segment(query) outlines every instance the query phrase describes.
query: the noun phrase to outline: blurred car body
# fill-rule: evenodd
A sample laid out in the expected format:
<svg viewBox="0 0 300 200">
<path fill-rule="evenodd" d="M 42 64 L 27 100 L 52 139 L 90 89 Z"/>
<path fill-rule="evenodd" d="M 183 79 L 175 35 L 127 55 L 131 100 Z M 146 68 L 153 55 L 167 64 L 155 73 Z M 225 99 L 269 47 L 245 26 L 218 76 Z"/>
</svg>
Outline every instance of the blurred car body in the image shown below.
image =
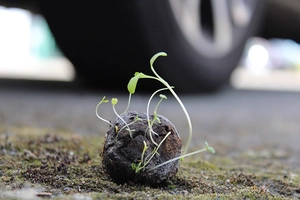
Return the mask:
<svg viewBox="0 0 300 200">
<path fill-rule="evenodd" d="M 155 53 L 163 51 L 168 54 L 168 58 L 160 58 L 155 64 L 156 71 L 171 84 L 175 85 L 177 90 L 184 92 L 196 92 L 206 90 L 214 90 L 219 88 L 227 82 L 232 72 L 237 65 L 243 52 L 244 46 L 248 38 L 254 36 L 259 36 L 267 38 L 290 38 L 300 43 L 300 23 L 294 23 L 300 19 L 300 0 L 285 1 L 281 0 L 163 0 L 101 1 L 90 3 L 74 3 L 70 1 L 23 1 L 19 0 L 7 1 L 1 0 L 0 4 L 9 7 L 19 7 L 40 13 L 45 17 L 60 48 L 67 58 L 72 62 L 76 69 L 78 78 L 92 85 L 107 88 L 123 87 L 136 71 L 141 71 L 147 74 L 151 73 L 149 66 L 149 60 Z M 144 85 L 149 88 L 154 87 L 152 83 Z"/>
</svg>

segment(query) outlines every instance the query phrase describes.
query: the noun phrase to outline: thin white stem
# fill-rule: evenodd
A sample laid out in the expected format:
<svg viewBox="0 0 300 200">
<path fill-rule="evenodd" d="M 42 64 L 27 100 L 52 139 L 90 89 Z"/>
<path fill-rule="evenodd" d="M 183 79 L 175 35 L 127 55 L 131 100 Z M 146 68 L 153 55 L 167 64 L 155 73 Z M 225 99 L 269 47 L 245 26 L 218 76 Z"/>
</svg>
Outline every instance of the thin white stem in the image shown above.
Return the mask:
<svg viewBox="0 0 300 200">
<path fill-rule="evenodd" d="M 107 120 L 101 117 L 98 113 L 98 108 L 103 102 L 104 101 L 100 101 L 97 105 L 95 111 L 97 117 L 101 120 L 109 124 L 110 125 L 112 125 L 111 122 L 110 122 Z"/>
<path fill-rule="evenodd" d="M 151 153 L 146 156 L 145 160 L 148 160 L 149 157 L 153 155 L 154 152 L 157 153 L 157 147 L 154 147 L 154 148 Z M 143 166 L 145 166 L 144 164 Z"/>
<path fill-rule="evenodd" d="M 150 158 L 149 158 L 143 166 L 145 167 L 151 160 L 154 156 L 160 147 L 161 145 L 171 133 L 172 132 L 168 132 L 167 134 L 159 144 L 156 149 L 152 154 Z"/>
<path fill-rule="evenodd" d="M 150 97 L 147 104 L 147 109 L 146 113 L 148 125 L 149 131 L 149 135 L 152 142 L 154 144 L 157 146 L 158 145 L 154 140 L 152 136 L 152 133 L 156 134 L 156 135 L 158 134 L 154 132 L 152 128 L 152 125 L 150 121 L 150 117 L 149 113 L 150 105 L 151 101 L 155 95 L 159 92 L 164 90 L 168 90 L 168 88 L 162 88 L 158 90 L 153 93 Z"/>
<path fill-rule="evenodd" d="M 131 93 L 129 93 L 128 102 L 127 106 L 125 110 L 121 115 L 128 111 L 128 110 L 130 106 L 131 100 L 131 95 L 132 97 Z"/>
<path fill-rule="evenodd" d="M 137 117 L 135 120 L 127 124 L 128 126 L 133 124 L 137 121 L 141 120 L 141 119 Z M 126 126 L 126 125 L 122 127 L 118 132 L 122 131 Z"/>
<path fill-rule="evenodd" d="M 189 146 L 191 142 L 192 136 L 192 124 L 188 113 L 184 105 L 180 99 L 170 85 L 163 79 L 158 75 L 154 69 L 154 68 L 151 64 L 151 68 L 153 72 L 157 78 L 158 79 L 154 78 L 159 81 L 166 86 L 178 102 L 182 109 L 187 119 L 188 124 L 189 128 L 189 135 L 187 143 L 184 149 L 183 154 L 186 154 L 188 150 Z"/>
<path fill-rule="evenodd" d="M 127 128 L 129 132 L 130 137 L 132 138 L 132 134 L 128 124 L 127 123 L 116 111 L 114 104 L 113 106 L 113 110 L 117 117 L 121 119 L 125 124 L 125 125 Z"/>
<path fill-rule="evenodd" d="M 159 106 L 163 99 L 164 98 L 160 98 L 160 99 L 156 106 L 154 110 L 155 113 L 157 113 L 158 106 Z M 167 89 L 167 88 L 166 87 L 166 89 Z"/>
<path fill-rule="evenodd" d="M 145 153 L 148 148 L 148 147 L 145 141 L 143 141 L 144 145 L 144 146 L 141 157 L 141 161 L 143 164 L 144 160 Z"/>
<path fill-rule="evenodd" d="M 149 171 L 151 171 L 160 167 L 171 162 L 178 160 L 182 158 L 196 154 L 202 152 L 207 151 L 207 148 L 205 148 L 200 150 L 199 150 L 183 155 L 180 156 L 169 160 L 158 165 L 148 170 Z"/>
</svg>

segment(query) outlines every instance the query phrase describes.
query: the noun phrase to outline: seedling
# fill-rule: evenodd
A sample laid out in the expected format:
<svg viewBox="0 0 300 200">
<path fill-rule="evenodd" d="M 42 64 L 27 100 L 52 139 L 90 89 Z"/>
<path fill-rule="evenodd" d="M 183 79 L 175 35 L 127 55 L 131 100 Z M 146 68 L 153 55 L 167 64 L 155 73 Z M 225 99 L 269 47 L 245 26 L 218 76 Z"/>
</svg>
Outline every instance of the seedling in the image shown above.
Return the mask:
<svg viewBox="0 0 300 200">
<path fill-rule="evenodd" d="M 101 101 L 97 104 L 96 109 L 96 116 L 101 120 L 109 124 L 110 126 L 111 124 L 111 122 L 101 117 L 98 113 L 98 107 L 103 103 L 105 103 L 109 102 L 106 98 L 106 96 L 104 96 Z"/>
<path fill-rule="evenodd" d="M 182 109 L 186 117 L 188 123 L 189 129 L 189 135 L 187 143 L 183 152 L 183 154 L 186 154 L 188 150 L 192 137 L 192 124 L 188 113 L 184 105 L 181 100 L 178 96 L 173 89 L 173 87 L 168 84 L 168 82 L 163 79 L 158 75 L 153 66 L 153 64 L 158 57 L 161 56 L 167 56 L 167 54 L 163 52 L 162 52 L 155 54 L 150 60 L 150 65 L 151 69 L 155 76 L 151 76 L 138 72 L 135 73 L 134 76 L 129 82 L 127 88 L 128 86 L 128 91 L 132 94 L 134 94 L 138 80 L 142 78 L 147 78 L 156 80 L 162 83 L 172 94 L 178 102 Z"/>
<path fill-rule="evenodd" d="M 112 98 L 111 102 L 113 110 L 119 121 L 114 124 L 98 115 L 98 109 L 101 104 L 110 102 L 104 98 L 100 101 L 96 107 L 96 113 L 97 117 L 107 123 L 111 126 L 115 125 L 113 131 L 117 136 L 110 135 L 111 131 L 108 132 L 108 137 L 105 145 L 104 150 L 111 148 L 108 154 L 110 156 L 108 160 L 103 160 L 107 170 L 111 172 L 111 176 L 117 177 L 123 175 L 122 169 L 126 172 L 129 168 L 125 165 L 124 167 L 119 166 L 115 169 L 110 169 L 114 166 L 113 161 L 118 162 L 117 165 L 122 165 L 123 159 L 111 149 L 122 148 L 117 150 L 123 154 L 133 155 L 128 159 L 132 160 L 130 168 L 131 167 L 135 174 L 143 173 L 142 180 L 149 176 L 147 180 L 154 183 L 151 177 L 153 175 L 153 171 L 157 171 L 155 176 L 160 178 L 157 182 L 163 181 L 164 179 L 160 177 L 159 173 L 156 169 L 166 165 L 172 168 L 178 167 L 178 164 L 171 164 L 175 162 L 178 163 L 178 160 L 204 151 L 215 153 L 215 150 L 205 142 L 205 148 L 191 153 L 187 153 L 192 137 L 192 124 L 188 113 L 184 105 L 181 100 L 175 92 L 174 87 L 158 75 L 153 66 L 156 59 L 161 56 L 168 56 L 163 51 L 153 56 L 150 61 L 150 67 L 154 75 L 153 77 L 140 72 L 136 72 L 129 82 L 127 86 L 129 94 L 127 107 L 121 115 L 117 113 L 115 106 L 118 102 L 118 98 Z M 181 141 L 175 129 L 172 124 L 170 124 L 171 128 L 162 136 L 157 130 L 162 130 L 158 128 L 162 124 L 161 119 L 165 122 L 168 120 L 158 114 L 158 108 L 162 101 L 167 99 L 166 95 L 160 94 L 160 98 L 154 109 L 153 114 L 150 114 L 150 105 L 154 97 L 159 93 L 166 90 L 169 90 L 181 107 L 185 115 L 189 129 L 189 134 L 188 139 L 183 151 L 181 153 Z M 162 83 L 165 87 L 157 90 L 151 95 L 148 101 L 146 109 L 146 117 L 143 113 L 141 116 L 137 113 L 134 119 L 129 120 L 126 114 L 134 115 L 133 113 L 127 111 L 130 107 L 131 98 L 135 91 L 139 79 L 153 79 Z M 162 155 L 160 155 L 160 148 L 172 147 L 173 143 L 180 146 L 180 149 L 175 151 L 170 149 L 175 154 L 171 156 L 166 156 L 170 159 L 157 163 Z M 116 143 L 120 132 L 124 133 L 124 129 L 131 138 Z M 143 147 L 141 153 L 136 153 L 136 151 L 123 146 L 128 145 L 133 146 L 142 145 Z M 147 125 L 143 131 L 144 135 L 140 135 L 140 131 L 129 127 L 140 126 L 144 126 L 146 122 Z M 173 174 L 174 174 L 174 168 L 172 172 L 165 174 L 167 178 Z M 114 143 L 107 140 L 115 137 Z M 124 179 L 131 177 L 130 172 Z M 167 139 L 172 135 L 175 139 Z M 155 164 L 151 163 L 155 159 Z M 146 176 L 145 173 L 151 173 Z M 119 147 L 112 147 L 116 145 Z M 136 157 L 140 154 L 139 158 Z M 168 144 L 165 145 L 166 141 Z M 157 138 L 162 138 L 158 140 Z M 175 143 L 171 141 L 176 141 Z"/>
<path fill-rule="evenodd" d="M 111 101 L 111 105 L 112 103 L 113 110 L 116 116 L 121 119 L 124 123 L 126 127 L 126 130 L 130 131 L 129 132 L 130 137 L 132 138 L 132 132 L 135 130 L 131 130 L 129 126 L 125 120 L 118 114 L 115 108 L 115 106 L 118 102 L 118 99 L 116 98 L 112 98 Z"/>
<path fill-rule="evenodd" d="M 158 150 L 161 145 L 165 140 L 171 133 L 172 132 L 168 132 L 168 133 L 164 138 L 158 145 L 158 146 L 154 148 L 154 150 L 145 158 L 147 159 L 144 159 L 144 155 L 146 151 L 148 148 L 148 146 L 147 146 L 145 141 L 143 141 L 144 145 L 144 149 L 143 149 L 141 157 L 141 161 L 140 161 L 137 166 L 135 163 L 132 163 L 132 168 L 136 171 L 134 172 L 139 173 L 139 171 L 146 167 L 149 162 L 150 162 L 153 157 L 154 156 L 156 155 Z M 156 168 L 152 168 L 150 169 L 154 169 Z M 167 164 L 166 162 L 165 164 Z"/>
<path fill-rule="evenodd" d="M 209 146 L 207 142 L 205 142 L 206 147 L 202 149 L 186 154 L 183 155 L 169 160 L 152 168 L 148 170 L 151 171 L 162 166 L 166 164 L 182 158 L 193 155 L 199 153 L 203 152 L 204 151 L 208 151 L 212 153 L 215 153 L 215 150 L 211 147 Z"/>
<path fill-rule="evenodd" d="M 152 121 L 150 120 L 149 115 L 150 117 L 149 112 L 149 110 L 151 101 L 156 94 L 161 91 L 166 90 L 169 88 L 164 88 L 160 89 L 156 91 L 150 96 L 147 106 L 147 116 L 148 126 L 150 134 L 149 133 L 152 143 L 155 144 L 157 146 L 159 145 L 153 140 L 152 133 L 156 134 L 156 135 L 158 134 L 154 132 L 152 128 L 153 125 L 155 121 L 156 121 L 160 122 L 157 114 L 157 110 L 159 105 L 163 99 L 167 99 L 167 97 L 166 96 L 161 94 L 160 96 L 161 98 L 157 105 L 156 106 L 154 112 L 153 110 L 154 117 Z"/>
</svg>

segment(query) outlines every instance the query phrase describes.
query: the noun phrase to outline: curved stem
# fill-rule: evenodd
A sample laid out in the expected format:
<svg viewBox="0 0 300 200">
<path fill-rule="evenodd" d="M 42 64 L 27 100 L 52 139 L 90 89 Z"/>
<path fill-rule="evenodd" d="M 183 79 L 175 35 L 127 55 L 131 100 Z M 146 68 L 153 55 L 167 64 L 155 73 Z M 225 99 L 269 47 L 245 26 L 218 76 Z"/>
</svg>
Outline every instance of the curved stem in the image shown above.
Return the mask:
<svg viewBox="0 0 300 200">
<path fill-rule="evenodd" d="M 159 92 L 164 90 L 168 90 L 168 88 L 164 88 L 160 89 L 154 92 L 150 97 L 147 104 L 147 110 L 146 112 L 148 125 L 149 131 L 149 135 L 152 142 L 154 144 L 157 146 L 159 145 L 154 141 L 154 140 L 152 136 L 152 132 L 157 135 L 158 134 L 154 132 L 152 128 L 152 124 L 153 125 L 152 123 L 151 125 L 149 112 L 150 104 L 150 103 L 154 96 Z"/>
<path fill-rule="evenodd" d="M 128 126 L 133 124 L 138 121 L 142 119 L 138 118 L 138 114 L 136 118 L 134 121 L 133 121 L 127 124 Z M 118 132 L 122 131 L 126 126 L 123 126 Z"/>
<path fill-rule="evenodd" d="M 130 137 L 132 138 L 132 134 L 128 124 L 127 123 L 116 111 L 114 104 L 113 106 L 113 110 L 117 117 L 121 119 L 121 121 L 123 121 L 129 132 Z"/>
<path fill-rule="evenodd" d="M 99 102 L 96 107 L 95 112 L 97 117 L 101 120 L 109 124 L 110 125 L 112 125 L 111 122 L 110 122 L 107 120 L 101 117 L 98 113 L 98 110 L 99 106 L 105 101 L 103 101 L 105 97 L 102 99 L 103 100 Z"/>
<path fill-rule="evenodd" d="M 207 151 L 207 148 L 206 148 L 196 151 L 183 155 L 180 156 L 169 160 L 154 167 L 148 170 L 149 171 L 151 171 L 164 165 L 174 161 L 177 160 L 178 160 L 182 158 L 196 154 L 202 152 Z"/>
<path fill-rule="evenodd" d="M 149 158 L 143 166 L 145 167 L 147 165 L 157 152 L 161 145 L 171 133 L 172 132 L 168 132 L 167 134 L 159 144 L 156 149 L 152 154 L 150 158 Z"/>
<path fill-rule="evenodd" d="M 130 93 L 129 92 L 128 102 L 127 106 L 123 113 L 121 115 L 128 111 L 129 107 L 130 107 L 131 99 L 132 94 Z"/>
<path fill-rule="evenodd" d="M 189 129 L 189 135 L 187 143 L 184 149 L 183 154 L 186 154 L 188 150 L 189 146 L 191 142 L 192 136 L 192 124 L 188 113 L 184 105 L 180 99 L 170 85 L 163 79 L 158 75 L 154 69 L 154 68 L 151 64 L 151 69 L 157 78 L 153 77 L 155 79 L 159 81 L 166 86 L 175 98 L 181 107 L 186 117 L 188 123 Z"/>
</svg>

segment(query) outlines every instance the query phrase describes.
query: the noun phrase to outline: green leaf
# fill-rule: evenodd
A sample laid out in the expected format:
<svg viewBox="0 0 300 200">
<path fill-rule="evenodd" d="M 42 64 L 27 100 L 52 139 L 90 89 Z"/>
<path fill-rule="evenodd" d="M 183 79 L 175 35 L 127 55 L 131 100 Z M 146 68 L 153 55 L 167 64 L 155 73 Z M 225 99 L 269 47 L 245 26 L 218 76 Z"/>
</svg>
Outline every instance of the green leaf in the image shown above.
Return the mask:
<svg viewBox="0 0 300 200">
<path fill-rule="evenodd" d="M 133 75 L 135 76 L 131 78 L 127 86 L 127 90 L 128 88 L 129 93 L 134 94 L 135 92 L 137 83 L 142 73 L 137 72 Z"/>
<path fill-rule="evenodd" d="M 140 78 L 151 78 L 151 77 L 139 72 L 135 72 L 134 77 L 131 78 L 127 86 L 127 88 L 129 92 L 129 93 L 134 94 L 135 92 L 137 83 Z"/>
<path fill-rule="evenodd" d="M 167 99 L 167 97 L 165 95 L 161 94 L 158 96 L 163 99 Z"/>
<path fill-rule="evenodd" d="M 215 153 L 215 152 L 214 148 L 210 147 L 209 146 L 208 151 L 212 152 L 210 153 Z"/>
<path fill-rule="evenodd" d="M 139 166 L 142 164 L 140 162 L 137 164 L 133 163 L 132 162 L 131 167 L 135 172 L 136 174 L 140 172 L 139 171 L 143 168 Z"/>
<path fill-rule="evenodd" d="M 215 153 L 215 152 L 214 148 L 209 146 L 207 142 L 205 142 L 206 148 L 206 150 L 210 151 L 211 153 Z"/>
<path fill-rule="evenodd" d="M 168 55 L 164 52 L 160 52 L 156 54 L 150 59 L 150 66 L 153 66 L 153 64 L 158 57 L 161 56 L 166 56 Z"/>
<path fill-rule="evenodd" d="M 106 96 L 104 96 L 101 101 L 101 103 L 107 103 L 108 101 L 106 98 L 105 100 Z"/>
<path fill-rule="evenodd" d="M 118 103 L 118 99 L 116 98 L 112 98 L 111 101 L 112 105 L 116 105 Z"/>
<path fill-rule="evenodd" d="M 127 88 L 129 92 L 129 93 L 134 94 L 135 92 L 136 87 L 139 77 L 137 76 L 135 76 L 131 78 L 127 86 Z"/>
<path fill-rule="evenodd" d="M 148 147 L 145 141 L 143 141 L 144 146 L 143 151 L 145 151 L 149 148 Z"/>
<path fill-rule="evenodd" d="M 126 128 L 125 130 L 129 131 L 130 132 L 134 132 L 136 130 L 134 129 Z"/>
<path fill-rule="evenodd" d="M 135 172 L 137 168 L 137 165 L 134 163 L 131 163 L 131 167 Z"/>
</svg>

